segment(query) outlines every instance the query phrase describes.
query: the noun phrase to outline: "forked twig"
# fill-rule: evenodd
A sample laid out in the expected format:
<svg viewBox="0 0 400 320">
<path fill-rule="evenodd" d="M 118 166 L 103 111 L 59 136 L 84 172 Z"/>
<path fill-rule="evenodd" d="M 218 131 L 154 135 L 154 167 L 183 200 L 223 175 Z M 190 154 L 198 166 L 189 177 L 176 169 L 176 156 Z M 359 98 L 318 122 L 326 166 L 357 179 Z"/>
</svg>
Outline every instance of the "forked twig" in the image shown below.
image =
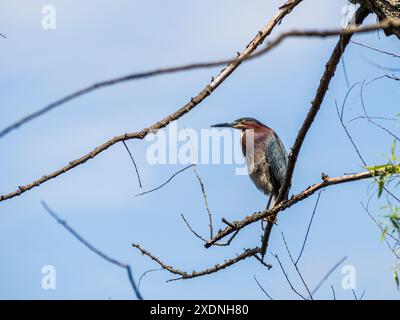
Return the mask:
<svg viewBox="0 0 400 320">
<path fill-rule="evenodd" d="M 190 165 L 176 172 L 169 178 L 163 183 L 157 187 L 156 187 L 152 189 L 135 195 L 136 196 L 143 196 L 143 195 L 151 193 L 160 189 L 166 185 L 175 177 L 179 174 L 188 169 L 194 166 L 193 164 Z"/>
<path fill-rule="evenodd" d="M 147 256 L 158 264 L 164 269 L 175 275 L 179 275 L 179 278 L 174 278 L 167 280 L 167 282 L 185 279 L 189 279 L 202 276 L 211 274 L 219 271 L 237 263 L 260 252 L 260 248 L 257 247 L 252 249 L 245 249 L 243 253 L 239 254 L 232 258 L 224 261 L 223 263 L 214 265 L 213 267 L 208 268 L 201 271 L 196 271 L 188 272 L 177 269 L 171 266 L 164 263 L 157 257 L 151 253 L 140 246 L 139 244 L 133 243 L 132 246 L 138 249 L 142 254 Z"/>
</svg>

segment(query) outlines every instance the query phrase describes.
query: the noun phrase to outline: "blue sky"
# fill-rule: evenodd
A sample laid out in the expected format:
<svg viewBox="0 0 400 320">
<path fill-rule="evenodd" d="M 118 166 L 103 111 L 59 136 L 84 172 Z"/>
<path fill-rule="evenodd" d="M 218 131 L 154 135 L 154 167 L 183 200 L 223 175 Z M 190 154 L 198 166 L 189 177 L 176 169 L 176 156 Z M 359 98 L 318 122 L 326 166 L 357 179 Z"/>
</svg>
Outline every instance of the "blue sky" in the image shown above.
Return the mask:
<svg viewBox="0 0 400 320">
<path fill-rule="evenodd" d="M 198 231 L 207 234 L 207 217 L 198 183 L 192 171 L 188 170 L 158 192 L 141 197 L 134 197 L 140 190 L 129 158 L 123 146 L 118 144 L 87 163 L 19 197 L 0 204 L 0 299 L 132 299 L 133 295 L 124 271 L 104 261 L 86 249 L 47 215 L 39 203 L 44 200 L 86 238 L 110 255 L 131 264 L 137 279 L 146 270 L 159 267 L 130 247 L 136 241 L 169 264 L 184 270 L 202 269 L 231 257 L 243 248 L 257 245 L 260 237 L 259 223 L 241 233 L 230 247 L 206 249 L 187 229 L 179 217 L 183 212 Z M 0 0 L 0 32 L 8 36 L 1 39 L 0 80 L 1 128 L 56 99 L 91 83 L 131 72 L 163 66 L 225 58 L 242 49 L 276 12 L 282 1 L 205 0 L 200 3 L 185 1 L 84 1 L 22 1 Z M 6 193 L 62 166 L 117 134 L 136 131 L 153 123 L 182 106 L 220 70 L 216 68 L 159 77 L 122 84 L 101 90 L 71 102 L 22 127 L 0 140 L 0 191 Z M 276 130 L 287 148 L 291 146 L 306 114 L 336 39 L 295 39 L 287 41 L 266 56 L 243 65 L 204 102 L 178 122 L 178 126 L 198 130 L 243 116 L 254 116 Z M 365 292 L 365 298 L 399 299 L 392 276 L 394 258 L 380 238 L 380 232 L 363 210 L 359 202 L 368 200 L 369 180 L 326 189 L 323 193 L 300 267 L 312 288 L 341 257 L 348 256 L 346 264 L 353 265 L 357 272 L 357 293 Z M 268 255 L 275 268 L 268 271 L 255 260 L 247 260 L 217 274 L 197 279 L 165 283 L 172 276 L 165 271 L 152 272 L 141 283 L 142 294 L 149 299 L 265 299 L 253 278 L 254 274 L 274 298 L 295 298 L 273 257 Z M 334 176 L 363 170 L 362 165 L 347 139 L 337 118 L 334 102 L 343 100 L 348 88 L 341 65 L 337 71 L 321 110 L 306 139 L 295 170 L 292 191 L 296 193 L 320 180 L 321 172 Z M 199 165 L 198 170 L 204 182 L 217 227 L 221 227 L 220 218 L 234 220 L 265 207 L 266 199 L 252 184 L 248 177 L 234 175 L 234 165 Z M 270 243 L 271 251 L 280 255 L 294 283 L 302 289 L 285 251 L 280 232 L 284 233 L 294 253 L 299 251 L 316 199 L 315 195 L 281 214 Z M 309 0 L 297 7 L 274 32 L 274 36 L 286 30 L 312 28 L 339 28 L 345 1 L 324 2 Z M 396 68 L 397 60 L 352 44 L 345 53 L 345 62 L 350 84 L 372 79 L 384 73 L 375 64 Z M 390 152 L 392 139 L 366 122 L 356 121 L 349 127 L 368 164 L 380 164 Z M 381 79 L 371 84 L 365 92 L 366 105 L 371 115 L 392 117 L 398 113 L 399 83 Z M 129 141 L 146 190 L 162 183 L 183 165 L 149 165 L 145 156 L 149 141 Z M 316 298 L 330 299 L 332 284 L 338 298 L 353 299 L 352 291 L 341 289 L 342 274 L 339 267 L 320 290 Z M 354 37 L 360 42 L 394 52 L 399 52 L 398 40 L 373 33 Z M 41 7 L 51 3 L 57 11 L 57 30 L 47 31 L 41 28 Z M 45 265 L 54 265 L 57 272 L 57 290 L 43 290 L 41 268 Z M 348 120 L 362 113 L 358 87 L 349 98 L 345 115 Z M 383 202 L 374 199 L 371 206 L 376 217 L 380 217 Z M 399 130 L 394 122 L 384 123 L 394 131 Z M 366 22 L 376 22 L 371 15 Z"/>
</svg>

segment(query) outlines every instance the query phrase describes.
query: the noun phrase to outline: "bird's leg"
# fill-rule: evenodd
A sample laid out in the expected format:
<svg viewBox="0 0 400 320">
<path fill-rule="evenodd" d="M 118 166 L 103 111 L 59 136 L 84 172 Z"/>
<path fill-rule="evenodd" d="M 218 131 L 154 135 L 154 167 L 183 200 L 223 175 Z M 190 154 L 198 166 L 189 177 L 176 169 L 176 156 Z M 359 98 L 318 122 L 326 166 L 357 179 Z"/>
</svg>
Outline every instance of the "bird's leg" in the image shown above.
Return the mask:
<svg viewBox="0 0 400 320">
<path fill-rule="evenodd" d="M 265 210 L 268 210 L 273 202 L 274 195 L 271 193 L 269 197 L 267 205 Z M 267 218 L 265 218 L 261 220 L 261 225 L 263 231 L 265 229 L 264 225 L 264 221 L 268 221 Z"/>
<path fill-rule="evenodd" d="M 266 209 L 267 210 L 274 207 L 275 205 L 275 195 L 271 194 L 271 195 L 268 202 Z M 272 222 L 270 223 L 276 224 L 277 220 L 276 217 L 272 216 L 268 216 L 264 218 L 263 221 Z M 264 231 L 264 228 L 263 229 Z"/>
<path fill-rule="evenodd" d="M 270 196 L 265 210 L 268 210 L 269 209 L 272 202 L 273 196 L 274 198 L 273 194 L 270 194 Z"/>
</svg>

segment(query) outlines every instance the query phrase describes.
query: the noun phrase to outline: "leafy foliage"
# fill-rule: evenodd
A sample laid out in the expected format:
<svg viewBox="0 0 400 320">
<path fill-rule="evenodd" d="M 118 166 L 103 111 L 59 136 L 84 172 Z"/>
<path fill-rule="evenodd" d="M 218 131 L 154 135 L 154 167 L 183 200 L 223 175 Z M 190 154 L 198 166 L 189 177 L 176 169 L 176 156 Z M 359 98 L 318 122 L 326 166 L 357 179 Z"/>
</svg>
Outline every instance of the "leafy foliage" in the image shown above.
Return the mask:
<svg viewBox="0 0 400 320">
<path fill-rule="evenodd" d="M 388 198 L 388 204 L 380 208 L 388 213 L 383 215 L 384 220 L 379 222 L 382 230 L 381 237 L 382 240 L 386 240 L 386 237 L 389 236 L 395 241 L 391 248 L 396 258 L 396 262 L 393 275 L 397 289 L 400 289 L 400 282 L 399 278 L 400 268 L 400 250 L 399 246 L 400 242 L 400 207 L 392 203 Z M 382 165 L 367 167 L 368 171 L 375 172 L 379 171 L 381 175 L 374 179 L 378 187 L 377 194 L 378 198 L 381 198 L 383 191 L 387 189 L 390 184 L 395 183 L 396 188 L 400 183 L 399 179 L 400 169 L 400 165 L 397 160 L 396 151 L 396 141 L 395 139 L 391 147 L 391 153 L 387 163 Z"/>
</svg>

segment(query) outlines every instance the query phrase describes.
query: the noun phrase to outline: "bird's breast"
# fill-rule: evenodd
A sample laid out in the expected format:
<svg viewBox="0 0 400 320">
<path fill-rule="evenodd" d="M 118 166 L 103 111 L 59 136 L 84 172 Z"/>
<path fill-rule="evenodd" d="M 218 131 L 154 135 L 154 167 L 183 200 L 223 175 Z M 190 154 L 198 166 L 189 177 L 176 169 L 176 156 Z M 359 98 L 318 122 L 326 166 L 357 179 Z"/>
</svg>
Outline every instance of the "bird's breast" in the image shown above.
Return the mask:
<svg viewBox="0 0 400 320">
<path fill-rule="evenodd" d="M 273 188 L 271 181 L 271 178 L 269 174 L 268 166 L 266 158 L 265 150 L 266 146 L 266 140 L 267 140 L 264 136 L 260 136 L 256 134 L 249 135 L 247 130 L 242 132 L 241 137 L 242 147 L 242 151 L 245 158 L 248 171 L 250 177 L 253 182 L 259 190 L 266 194 L 270 194 Z"/>
</svg>

